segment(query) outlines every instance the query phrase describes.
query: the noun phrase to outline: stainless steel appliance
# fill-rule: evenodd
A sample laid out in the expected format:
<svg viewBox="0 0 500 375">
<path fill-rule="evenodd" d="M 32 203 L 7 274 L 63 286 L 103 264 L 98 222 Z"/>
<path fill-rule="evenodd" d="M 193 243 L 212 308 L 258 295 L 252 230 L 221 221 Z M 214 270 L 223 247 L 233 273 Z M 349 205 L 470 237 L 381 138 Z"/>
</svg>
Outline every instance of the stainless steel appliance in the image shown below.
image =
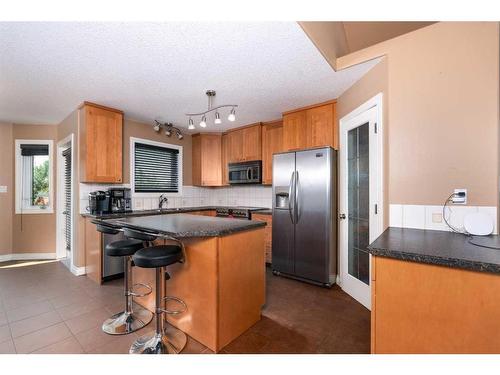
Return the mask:
<svg viewBox="0 0 500 375">
<path fill-rule="evenodd" d="M 293 152 L 282 153 L 273 155 L 273 207 L 272 246 L 272 267 L 275 274 L 287 276 L 320 285 L 329 286 L 335 283 L 336 273 L 337 248 L 336 243 L 336 197 L 337 193 L 336 172 L 337 152 L 330 147 Z"/>
<path fill-rule="evenodd" d="M 95 192 L 90 192 L 88 197 L 89 201 L 88 211 L 93 215 L 97 215 L 108 214 L 110 211 L 110 193 L 103 191 L 93 191 Z"/>
<path fill-rule="evenodd" d="M 245 207 L 217 207 L 216 210 L 216 217 L 236 218 L 245 219 L 251 220 L 251 213 L 253 208 Z"/>
<path fill-rule="evenodd" d="M 124 263 L 122 257 L 115 257 L 107 256 L 103 250 L 102 253 L 102 278 L 104 281 L 116 278 L 123 276 L 124 270 Z M 112 242 L 128 239 L 120 232 L 117 234 L 102 234 L 102 249 L 104 250 L 107 245 Z"/>
<path fill-rule="evenodd" d="M 259 159 L 259 161 L 254 161 L 239 163 L 230 163 L 228 166 L 228 176 L 229 184 L 260 184 L 262 181 L 261 170 L 262 172 L 262 163 Z"/>
<path fill-rule="evenodd" d="M 131 190 L 128 188 L 109 188 L 108 190 L 110 194 L 110 209 L 111 213 L 124 213 L 132 211 L 131 198 Z"/>
</svg>

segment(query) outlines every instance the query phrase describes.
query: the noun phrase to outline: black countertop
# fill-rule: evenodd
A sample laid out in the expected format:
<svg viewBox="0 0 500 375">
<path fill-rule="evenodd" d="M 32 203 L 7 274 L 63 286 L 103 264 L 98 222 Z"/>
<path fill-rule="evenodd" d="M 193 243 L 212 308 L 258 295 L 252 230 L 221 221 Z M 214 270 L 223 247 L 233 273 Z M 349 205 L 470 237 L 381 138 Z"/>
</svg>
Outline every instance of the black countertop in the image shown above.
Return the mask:
<svg viewBox="0 0 500 375">
<path fill-rule="evenodd" d="M 398 259 L 408 261 L 431 264 L 482 272 L 500 273 L 500 249 L 494 249 L 476 246 L 468 242 L 471 238 L 464 235 L 446 231 L 426 230 L 389 227 L 368 247 L 369 252 L 373 255 Z"/>
<path fill-rule="evenodd" d="M 144 216 L 159 215 L 181 213 L 186 213 L 198 211 L 208 211 L 215 210 L 218 208 L 232 208 L 230 209 L 238 208 L 238 206 L 200 206 L 196 207 L 167 208 L 160 211 L 159 209 L 143 210 L 135 210 L 131 212 L 125 213 L 94 214 L 86 213 L 82 213 L 81 216 L 86 217 L 100 219 L 108 219 L 130 217 Z M 271 210 L 267 208 L 259 207 L 244 207 L 253 212 L 263 213 Z"/>
<path fill-rule="evenodd" d="M 242 231 L 249 230 L 265 226 L 266 222 L 243 219 L 233 219 L 213 217 L 197 215 L 191 215 L 187 213 L 179 213 L 175 214 L 125 217 L 118 219 L 110 219 L 104 220 L 118 226 L 168 235 L 177 238 L 208 237 L 223 236 Z"/>
</svg>

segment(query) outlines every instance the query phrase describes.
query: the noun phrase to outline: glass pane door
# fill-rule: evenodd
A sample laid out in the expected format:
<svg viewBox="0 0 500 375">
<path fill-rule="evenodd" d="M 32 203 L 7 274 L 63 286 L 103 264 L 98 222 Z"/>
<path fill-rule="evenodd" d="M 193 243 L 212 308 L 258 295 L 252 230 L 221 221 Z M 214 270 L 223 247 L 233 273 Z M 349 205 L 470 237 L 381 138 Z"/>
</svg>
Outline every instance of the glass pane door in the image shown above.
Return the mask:
<svg viewBox="0 0 500 375">
<path fill-rule="evenodd" d="M 369 285 L 369 254 L 367 250 L 369 243 L 369 220 L 370 216 L 369 203 L 369 122 L 349 131 L 347 135 L 348 146 L 347 155 L 348 197 L 348 273 L 352 276 L 368 285 Z"/>
</svg>

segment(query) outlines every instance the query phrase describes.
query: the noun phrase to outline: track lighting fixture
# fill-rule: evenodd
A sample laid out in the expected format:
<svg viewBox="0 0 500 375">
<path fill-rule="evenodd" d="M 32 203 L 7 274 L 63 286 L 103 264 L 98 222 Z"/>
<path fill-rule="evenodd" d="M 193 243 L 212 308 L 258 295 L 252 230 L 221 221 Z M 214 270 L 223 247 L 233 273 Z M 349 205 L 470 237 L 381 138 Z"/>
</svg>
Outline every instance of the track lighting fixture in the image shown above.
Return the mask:
<svg viewBox="0 0 500 375">
<path fill-rule="evenodd" d="M 172 133 L 175 133 L 176 137 L 180 140 L 182 140 L 184 136 L 183 135 L 180 129 L 176 127 L 171 123 L 166 122 L 164 123 L 158 122 L 160 121 L 155 120 L 155 124 L 153 125 L 153 129 L 157 132 L 159 132 L 162 127 L 164 130 L 164 132 L 167 137 L 171 137 Z M 191 122 L 192 124 L 192 119 Z M 193 126 L 194 128 L 194 123 Z"/>
<path fill-rule="evenodd" d="M 194 124 L 191 118 L 195 116 L 202 116 L 199 125 L 200 127 L 204 128 L 207 126 L 207 122 L 206 115 L 211 112 L 215 111 L 215 115 L 214 122 L 216 124 L 221 124 L 222 122 L 219 111 L 217 111 L 221 108 L 232 107 L 230 114 L 228 116 L 228 120 L 232 122 L 236 121 L 235 111 L 235 107 L 239 106 L 235 104 L 229 104 L 221 105 L 214 107 L 212 106 L 214 97 L 216 96 L 216 92 L 213 90 L 207 90 L 206 94 L 208 98 L 208 109 L 205 111 L 197 113 L 186 113 L 186 116 L 189 116 L 188 129 L 192 130 L 196 129 L 195 128 Z"/>
</svg>

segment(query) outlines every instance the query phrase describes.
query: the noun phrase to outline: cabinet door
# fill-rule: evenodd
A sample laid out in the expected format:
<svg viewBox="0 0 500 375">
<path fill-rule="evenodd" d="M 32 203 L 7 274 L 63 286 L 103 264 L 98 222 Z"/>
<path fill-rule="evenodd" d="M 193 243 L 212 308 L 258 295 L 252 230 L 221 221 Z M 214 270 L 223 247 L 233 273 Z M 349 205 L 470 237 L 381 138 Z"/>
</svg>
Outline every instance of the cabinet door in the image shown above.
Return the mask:
<svg viewBox="0 0 500 375">
<path fill-rule="evenodd" d="M 243 160 L 248 161 L 261 160 L 262 156 L 261 139 L 261 125 L 260 124 L 245 128 L 239 131 L 242 135 L 243 151 Z"/>
<path fill-rule="evenodd" d="M 257 220 L 266 222 L 267 224 L 265 228 L 265 257 L 266 263 L 271 264 L 272 262 L 272 216 L 270 215 L 259 214 L 256 214 L 252 215 L 252 220 Z"/>
<path fill-rule="evenodd" d="M 334 127 L 334 105 L 332 104 L 325 105 L 309 109 L 306 111 L 307 123 L 307 148 L 330 146 L 336 148 L 335 144 Z"/>
<path fill-rule="evenodd" d="M 85 174 L 83 177 L 84 182 L 102 182 L 117 183 L 122 182 L 122 136 L 123 114 L 86 105 L 85 110 L 85 141 L 85 155 L 83 155 L 85 162 Z"/>
<path fill-rule="evenodd" d="M 221 144 L 221 134 L 210 135 L 204 133 L 201 137 L 201 186 L 222 186 L 222 172 L 221 153 L 222 149 Z"/>
<path fill-rule="evenodd" d="M 232 163 L 239 162 L 243 161 L 243 135 L 241 131 L 232 131 L 228 133 L 229 139 L 229 162 Z"/>
<path fill-rule="evenodd" d="M 307 136 L 306 115 L 306 111 L 297 111 L 299 112 L 290 113 L 283 116 L 283 150 L 288 151 L 302 149 L 307 148 Z"/>
<path fill-rule="evenodd" d="M 222 185 L 227 185 L 229 184 L 228 179 L 228 168 L 229 146 L 229 135 L 227 134 L 223 134 L 221 139 L 222 149 L 222 153 L 221 158 L 222 166 L 221 171 L 222 169 Z"/>
<path fill-rule="evenodd" d="M 262 125 L 262 161 L 263 175 L 262 184 L 272 184 L 272 157 L 274 153 L 282 152 L 283 142 L 283 126 L 282 121 Z"/>
</svg>

